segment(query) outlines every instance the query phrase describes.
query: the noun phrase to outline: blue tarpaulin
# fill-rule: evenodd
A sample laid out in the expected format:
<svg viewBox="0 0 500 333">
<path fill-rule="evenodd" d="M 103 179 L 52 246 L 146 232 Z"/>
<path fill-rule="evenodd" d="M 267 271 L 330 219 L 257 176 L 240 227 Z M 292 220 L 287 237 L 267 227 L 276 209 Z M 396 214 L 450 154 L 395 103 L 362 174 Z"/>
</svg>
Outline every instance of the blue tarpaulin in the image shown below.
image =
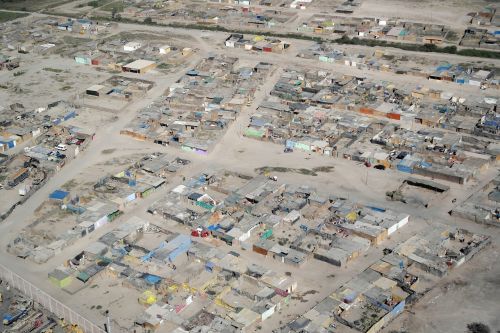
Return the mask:
<svg viewBox="0 0 500 333">
<path fill-rule="evenodd" d="M 153 285 L 159 283 L 161 281 L 161 277 L 155 275 L 149 274 L 145 274 L 143 277 L 145 281 L 149 282 L 148 283 Z"/>
<path fill-rule="evenodd" d="M 0 140 L 0 144 L 6 145 L 9 149 L 15 147 L 15 140 L 13 139 L 9 140 Z"/>
<path fill-rule="evenodd" d="M 365 206 L 368 208 L 375 211 L 380 212 L 384 212 L 387 210 L 384 208 L 373 206 Z"/>
<path fill-rule="evenodd" d="M 65 121 L 69 119 L 77 117 L 76 116 L 76 111 L 72 111 L 70 112 L 63 117 L 63 118 Z"/>
<path fill-rule="evenodd" d="M 293 149 L 295 146 L 296 144 L 297 143 L 291 140 L 286 140 L 286 148 L 289 148 Z"/>
<path fill-rule="evenodd" d="M 437 68 L 436 70 L 439 72 L 447 70 L 448 70 L 453 66 L 450 64 L 440 64 Z"/>
<path fill-rule="evenodd" d="M 168 250 L 172 249 L 168 254 L 168 260 L 171 262 L 175 261 L 175 260 L 178 256 L 187 252 L 191 245 L 191 239 L 189 236 L 183 235 L 179 235 L 168 243 L 167 243 L 166 247 Z"/>
<path fill-rule="evenodd" d="M 64 191 L 60 190 L 56 190 L 50 194 L 49 197 L 51 199 L 59 200 L 63 200 L 65 198 L 69 195 L 69 192 Z"/>
<path fill-rule="evenodd" d="M 214 231 L 220 228 L 221 227 L 220 224 L 215 224 L 217 225 L 212 225 L 208 226 L 208 228 L 207 229 L 211 231 Z"/>
<path fill-rule="evenodd" d="M 205 270 L 208 272 L 212 272 L 214 267 L 214 263 L 209 261 L 210 262 L 207 262 L 205 266 Z"/>
</svg>

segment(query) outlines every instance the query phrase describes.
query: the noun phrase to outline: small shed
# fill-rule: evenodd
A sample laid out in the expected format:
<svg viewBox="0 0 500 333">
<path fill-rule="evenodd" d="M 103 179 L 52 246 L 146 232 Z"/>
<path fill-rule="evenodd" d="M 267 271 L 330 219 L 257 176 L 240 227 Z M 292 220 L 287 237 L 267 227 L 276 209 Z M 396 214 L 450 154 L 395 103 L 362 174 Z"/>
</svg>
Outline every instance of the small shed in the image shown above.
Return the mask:
<svg viewBox="0 0 500 333">
<path fill-rule="evenodd" d="M 104 90 L 105 86 L 101 85 L 94 85 L 86 89 L 86 94 L 89 95 L 93 96 L 97 96 L 97 97 L 103 94 L 105 94 Z"/>
<path fill-rule="evenodd" d="M 56 268 L 51 272 L 48 275 L 49 280 L 55 285 L 59 287 L 59 288 L 63 288 L 67 286 L 71 283 L 72 279 L 72 277 L 67 273 L 61 270 Z"/>
<path fill-rule="evenodd" d="M 155 68 L 157 64 L 153 61 L 139 59 L 123 66 L 122 69 L 125 72 L 129 72 L 134 73 L 143 74 Z"/>
<path fill-rule="evenodd" d="M 297 222 L 300 218 L 301 217 L 300 212 L 296 210 L 292 210 L 291 212 L 286 215 L 283 219 L 284 222 L 287 223 L 293 224 L 293 223 Z"/>
<path fill-rule="evenodd" d="M 159 53 L 162 54 L 166 54 L 170 52 L 171 51 L 171 47 L 168 45 L 164 45 L 160 47 L 159 48 Z"/>
</svg>

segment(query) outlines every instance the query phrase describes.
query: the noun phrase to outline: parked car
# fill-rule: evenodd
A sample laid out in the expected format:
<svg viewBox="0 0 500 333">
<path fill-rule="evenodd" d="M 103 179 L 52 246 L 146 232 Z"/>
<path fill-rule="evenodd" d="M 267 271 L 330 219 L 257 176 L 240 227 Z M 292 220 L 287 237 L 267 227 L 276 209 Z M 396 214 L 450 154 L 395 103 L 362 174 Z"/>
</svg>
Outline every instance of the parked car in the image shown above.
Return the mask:
<svg viewBox="0 0 500 333">
<path fill-rule="evenodd" d="M 64 144 L 60 144 L 56 146 L 55 149 L 62 151 L 66 151 L 67 150 L 67 146 Z"/>
</svg>

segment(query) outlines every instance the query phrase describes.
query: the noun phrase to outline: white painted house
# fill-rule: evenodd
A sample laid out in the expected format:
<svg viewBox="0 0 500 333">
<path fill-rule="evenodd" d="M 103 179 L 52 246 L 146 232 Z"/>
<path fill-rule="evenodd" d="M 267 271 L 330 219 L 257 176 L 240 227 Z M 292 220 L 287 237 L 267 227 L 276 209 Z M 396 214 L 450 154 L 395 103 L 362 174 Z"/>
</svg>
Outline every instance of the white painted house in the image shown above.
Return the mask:
<svg viewBox="0 0 500 333">
<path fill-rule="evenodd" d="M 129 42 L 125 44 L 124 47 L 123 46 L 125 52 L 132 52 L 137 50 L 142 47 L 142 44 L 138 42 Z"/>
</svg>

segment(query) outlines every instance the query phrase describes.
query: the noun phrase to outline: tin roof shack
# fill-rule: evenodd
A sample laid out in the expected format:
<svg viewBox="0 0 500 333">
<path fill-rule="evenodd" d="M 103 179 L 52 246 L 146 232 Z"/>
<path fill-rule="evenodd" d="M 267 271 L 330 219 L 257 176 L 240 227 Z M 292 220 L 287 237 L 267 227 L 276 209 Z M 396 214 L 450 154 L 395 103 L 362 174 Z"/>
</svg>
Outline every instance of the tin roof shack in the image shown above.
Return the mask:
<svg viewBox="0 0 500 333">
<path fill-rule="evenodd" d="M 85 206 L 86 211 L 79 216 L 79 220 L 83 222 L 82 228 L 85 228 L 82 231 L 82 236 L 84 236 L 88 233 L 88 229 L 92 231 L 99 228 L 108 223 L 113 221 L 113 220 L 122 213 L 117 205 L 109 201 L 104 201 L 100 200 L 91 202 L 86 205 Z"/>
<path fill-rule="evenodd" d="M 463 36 L 458 45 L 470 47 L 478 47 L 499 50 L 499 39 L 498 34 L 493 34 L 487 29 L 472 27 L 468 27 L 464 32 Z"/>
<path fill-rule="evenodd" d="M 409 263 L 407 258 L 391 253 L 390 253 L 370 266 L 371 269 L 379 273 L 386 278 L 396 281 L 398 286 L 402 288 L 412 296 L 416 293 L 424 292 L 426 283 L 421 283 L 421 278 L 425 273 L 418 271 L 418 276 L 417 273 Z M 431 284 L 436 281 L 430 276 L 425 276 Z"/>
<path fill-rule="evenodd" d="M 121 176 L 120 174 L 117 176 L 107 176 L 100 179 L 94 186 L 94 191 L 104 197 L 118 205 L 122 209 L 131 202 L 139 198 L 142 192 L 152 188 L 152 186 L 146 185 L 138 185 L 134 176 Z"/>
<path fill-rule="evenodd" d="M 135 321 L 135 323 L 141 326 L 145 329 L 152 330 L 167 330 L 170 332 L 175 332 L 178 327 L 182 324 L 183 320 L 175 310 L 175 309 L 172 305 L 160 302 L 151 305 L 147 308 L 144 311 Z"/>
<path fill-rule="evenodd" d="M 364 132 L 373 121 L 366 117 L 360 117 L 349 115 L 339 110 L 355 110 L 365 114 L 376 115 L 381 115 L 388 118 L 400 120 L 402 112 L 408 108 L 403 102 L 401 93 L 389 88 L 349 76 L 338 77 L 324 71 L 312 71 L 286 70 L 271 92 L 271 97 L 260 106 L 257 114 L 253 115 L 245 135 L 254 138 L 272 141 L 278 143 L 285 143 L 287 148 L 317 152 L 324 155 L 336 156 L 338 148 L 334 145 L 342 139 L 352 139 Z M 346 94 L 357 99 L 353 105 L 352 98 L 346 99 Z M 373 101 L 368 104 L 365 99 Z M 392 103 L 385 102 L 386 99 Z"/>
<path fill-rule="evenodd" d="M 215 315 L 206 311 L 202 311 L 194 318 L 187 322 L 183 322 L 183 328 L 188 331 L 201 331 L 206 329 L 211 330 L 215 332 L 220 332 L 235 333 L 240 332 L 238 328 L 234 326 L 230 320 Z M 184 331 L 180 331 L 178 332 L 174 331 L 174 333 L 184 333 Z"/>
<path fill-rule="evenodd" d="M 250 39 L 246 38 L 241 34 L 231 34 L 224 42 L 225 46 L 231 48 L 244 48 L 245 50 L 267 52 L 282 53 L 288 49 L 291 45 L 290 43 L 274 38 L 267 37 L 263 36 L 256 36 Z"/>
<path fill-rule="evenodd" d="M 123 245 L 123 243 L 132 244 L 141 239 L 142 235 L 149 227 L 149 223 L 135 216 L 130 218 L 125 222 L 120 224 L 112 231 L 105 234 L 99 238 L 99 242 L 105 244 L 111 248 L 115 247 L 118 245 Z"/>
<path fill-rule="evenodd" d="M 409 261 L 420 268 L 425 271 L 441 277 L 446 275 L 448 271 L 464 263 L 491 242 L 490 236 L 476 234 L 464 229 L 452 229 L 438 224 L 436 227 L 424 234 L 414 236 L 398 246 L 395 250 L 397 254 L 407 257 Z"/>
<path fill-rule="evenodd" d="M 497 207 L 497 203 L 490 205 L 480 204 L 472 202 L 466 202 L 459 206 L 455 207 L 452 211 L 452 215 L 453 215 L 468 219 L 477 223 L 482 223 L 496 226 L 500 226 L 500 215 L 499 211 Z M 495 200 L 499 195 L 495 193 Z"/>
<path fill-rule="evenodd" d="M 345 266 L 349 262 L 355 259 L 370 248 L 370 244 L 369 241 L 359 237 L 353 236 L 345 237 L 347 236 L 339 237 L 335 236 L 327 246 L 319 246 L 314 251 L 314 258 L 338 266 Z"/>
<path fill-rule="evenodd" d="M 237 67 L 238 59 L 222 56 L 204 58 L 196 67 L 189 71 L 176 83 L 167 90 L 164 96 L 148 107 L 142 110 L 138 116 L 120 132 L 141 140 L 149 140 L 162 145 L 173 145 L 183 150 L 200 154 L 207 154 L 235 119 L 242 107 L 251 102 L 255 91 L 255 86 L 267 77 L 269 70 L 263 66 L 251 68 L 247 67 Z"/>
<path fill-rule="evenodd" d="M 112 221 L 122 213 L 118 204 L 112 201 L 122 198 L 137 197 L 144 197 L 164 183 L 165 179 L 141 172 L 132 168 L 122 172 L 113 179 L 106 177 L 100 180 L 94 188 L 87 188 L 72 184 L 73 195 L 69 195 L 64 191 L 57 191 L 51 194 L 51 200 L 44 203 L 37 212 L 37 219 L 24 230 L 20 238 L 12 243 L 10 247 L 12 252 L 21 254 L 24 258 L 32 254 L 33 260 L 37 261 L 46 260 L 62 249 L 104 225 Z M 104 186 L 108 180 L 110 187 Z"/>
<path fill-rule="evenodd" d="M 61 205 L 60 199 L 54 199 L 64 197 L 57 192 L 51 194 L 52 199 L 42 204 L 37 217 L 34 222 L 24 229 L 20 235 L 19 239 L 14 240 L 9 247 L 9 251 L 28 257 L 36 263 L 42 263 L 59 253 L 66 247 L 74 243 L 79 239 L 86 236 L 98 228 L 112 220 L 120 213 L 116 205 L 109 202 L 91 202 L 85 205 L 75 205 L 74 198 Z"/>
<path fill-rule="evenodd" d="M 138 198 L 145 198 L 160 187 L 166 183 L 165 178 L 154 175 L 143 170 L 142 170 L 140 161 L 132 166 L 114 175 L 101 178 L 94 186 L 94 191 L 101 194 L 104 197 L 118 204 L 120 208 L 122 208 Z M 144 157 L 141 161 L 147 161 L 154 156 L 161 156 L 161 154 L 154 154 L 149 156 Z"/>
<path fill-rule="evenodd" d="M 402 213 L 398 213 L 382 208 L 367 206 L 362 209 L 362 213 L 360 214 L 362 217 L 361 221 L 371 224 L 375 226 L 379 226 L 387 230 L 387 236 L 389 236 L 398 230 L 406 225 L 409 221 L 410 215 Z"/>
<path fill-rule="evenodd" d="M 297 290 L 298 282 L 290 277 L 282 275 L 276 272 L 270 271 L 263 275 L 259 280 L 269 287 L 275 290 L 276 294 L 281 296 L 286 297 Z"/>
<path fill-rule="evenodd" d="M 19 59 L 15 57 L 11 57 L 1 54 L 0 55 L 0 70 L 6 69 L 8 70 L 12 70 L 16 68 L 19 68 L 20 64 L 20 63 Z"/>
<path fill-rule="evenodd" d="M 233 323 L 233 325 L 240 329 L 241 331 L 245 331 L 247 329 L 255 323 L 256 323 L 260 316 L 259 314 L 247 308 L 243 308 L 237 312 L 231 312 L 227 314 L 228 319 Z"/>
<path fill-rule="evenodd" d="M 458 163 L 454 163 L 451 167 L 447 166 L 439 165 L 434 164 L 429 166 L 422 166 L 422 165 L 414 167 L 414 173 L 424 176 L 429 177 L 445 180 L 451 182 L 461 184 L 467 184 L 469 180 L 473 177 L 473 171 L 465 165 Z"/>
<path fill-rule="evenodd" d="M 83 99 L 84 105 L 96 109 L 115 112 L 120 110 L 135 98 L 138 98 L 146 95 L 149 90 L 154 86 L 154 82 L 145 80 L 115 75 L 104 81 L 90 87 L 85 90 L 85 95 Z"/>
<path fill-rule="evenodd" d="M 344 223 L 338 227 L 345 230 L 349 233 L 351 233 L 365 239 L 369 240 L 373 245 L 377 245 L 381 243 L 386 238 L 388 233 L 387 229 L 382 228 L 382 227 L 363 222 L 357 221 L 353 223 Z"/>
<path fill-rule="evenodd" d="M 215 304 L 226 309 L 228 318 L 232 318 L 238 323 L 237 327 L 251 325 L 255 322 L 260 322 L 266 320 L 279 310 L 283 301 L 286 301 L 290 294 L 284 289 L 287 283 L 288 278 L 279 279 L 279 276 L 275 273 L 255 264 L 250 264 L 243 275 L 239 275 L 220 291 L 216 297 Z M 248 321 L 239 320 L 240 316 L 237 315 L 242 308 L 251 310 L 253 313 L 247 312 L 251 314 L 252 320 Z M 286 287 L 290 290 L 295 288 L 292 283 L 291 287 Z"/>
<path fill-rule="evenodd" d="M 178 158 L 174 158 L 166 154 L 158 153 L 142 159 L 139 163 L 142 170 L 148 174 L 153 174 L 153 175 L 166 178 L 169 174 L 174 173 L 181 168 L 186 165 L 190 163 L 190 161 L 185 159 Z"/>
<path fill-rule="evenodd" d="M 361 332 L 377 332 L 385 326 L 393 319 L 402 312 L 405 306 L 406 300 L 409 295 L 398 286 L 396 281 L 387 278 L 369 268 L 350 281 L 331 295 L 334 300 L 342 302 L 337 311 L 339 319 L 346 322 L 352 327 Z"/>
<path fill-rule="evenodd" d="M 150 71 L 156 67 L 156 63 L 153 61 L 146 60 L 140 59 L 141 60 L 136 60 L 130 63 L 123 66 L 122 65 L 122 69 L 124 72 L 128 72 L 140 74 L 144 74 Z"/>
<path fill-rule="evenodd" d="M 67 286 L 71 283 L 72 279 L 72 274 L 69 272 L 64 268 L 57 268 L 48 274 L 48 276 L 49 280 L 55 285 L 60 288 L 63 288 Z"/>
<path fill-rule="evenodd" d="M 309 329 L 314 327 L 328 330 L 333 328 L 348 332 L 377 332 L 403 311 L 407 299 L 410 294 L 401 288 L 396 280 L 392 280 L 373 270 L 368 268 L 327 297 L 298 319 L 288 325 L 294 332 L 301 332 L 304 327 L 306 332 L 317 332 Z"/>
<path fill-rule="evenodd" d="M 43 133 L 49 131 L 54 127 L 77 116 L 77 110 L 72 106 L 59 101 L 50 104 L 46 107 L 39 108 L 33 112 L 27 112 L 21 104 L 11 105 L 9 110 L 3 108 L 0 117 L 0 139 L 1 151 L 5 151 L 11 149 L 24 142 L 35 139 L 42 140 L 38 137 Z"/>
<path fill-rule="evenodd" d="M 177 235 L 176 237 L 169 241 L 162 247 L 158 251 L 154 252 L 153 257 L 157 260 L 164 263 L 169 262 L 174 262 L 182 254 L 186 254 L 190 247 L 192 242 L 190 237 L 185 235 Z"/>
<path fill-rule="evenodd" d="M 301 267 L 308 259 L 308 254 L 293 249 L 286 246 L 283 246 L 278 244 L 274 244 L 274 246 L 269 249 L 269 253 L 271 254 L 271 258 L 275 259 L 276 261 L 297 267 Z"/>
<path fill-rule="evenodd" d="M 303 23 L 301 26 L 297 27 L 297 30 L 301 32 L 311 32 L 317 34 L 333 34 L 335 29 L 334 26 L 339 23 L 336 19 L 338 18 L 334 16 L 325 15 L 321 14 L 320 15 L 316 14 L 311 16 L 308 21 Z"/>
<path fill-rule="evenodd" d="M 195 205 L 187 205 L 185 198 L 174 192 L 171 192 L 162 199 L 155 202 L 148 209 L 148 213 L 161 215 L 163 218 L 191 226 L 199 226 L 199 219 L 209 214 L 209 211 Z M 183 194 L 187 195 L 188 193 Z"/>
<path fill-rule="evenodd" d="M 454 216 L 458 216 L 478 223 L 483 223 L 496 226 L 500 226 L 500 212 L 499 208 L 500 196 L 500 176 L 492 180 L 488 185 L 484 187 L 482 191 L 478 191 L 464 202 L 455 206 L 450 213 Z"/>
</svg>

